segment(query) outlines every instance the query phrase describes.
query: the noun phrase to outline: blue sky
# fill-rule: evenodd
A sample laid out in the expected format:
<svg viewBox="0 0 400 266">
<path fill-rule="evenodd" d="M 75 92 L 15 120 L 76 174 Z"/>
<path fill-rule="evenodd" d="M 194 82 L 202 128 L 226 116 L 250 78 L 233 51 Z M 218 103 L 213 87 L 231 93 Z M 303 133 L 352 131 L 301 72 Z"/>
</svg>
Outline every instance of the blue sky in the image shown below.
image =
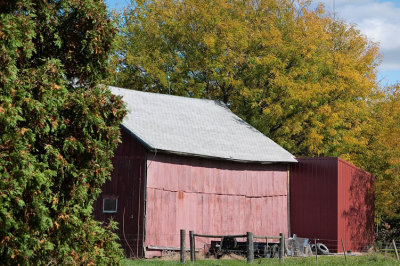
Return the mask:
<svg viewBox="0 0 400 266">
<path fill-rule="evenodd" d="M 400 81 L 400 0 L 314 0 L 314 2 L 320 2 L 324 4 L 328 12 L 335 12 L 337 17 L 342 19 L 354 25 L 371 40 L 379 43 L 380 51 L 383 56 L 383 60 L 378 69 L 378 80 L 383 85 L 391 85 Z M 120 8 L 128 5 L 131 0 L 105 0 L 106 5 L 110 8 Z"/>
<path fill-rule="evenodd" d="M 333 12 L 333 3 L 335 3 L 335 12 L 338 17 L 354 25 L 371 40 L 379 43 L 380 51 L 383 56 L 383 60 L 378 69 L 378 80 L 383 85 L 391 85 L 400 81 L 400 0 L 318 0 L 323 3 L 329 12 Z"/>
<path fill-rule="evenodd" d="M 108 8 L 118 8 L 126 6 L 130 3 L 130 0 L 104 0 L 104 1 L 106 4 Z"/>
</svg>

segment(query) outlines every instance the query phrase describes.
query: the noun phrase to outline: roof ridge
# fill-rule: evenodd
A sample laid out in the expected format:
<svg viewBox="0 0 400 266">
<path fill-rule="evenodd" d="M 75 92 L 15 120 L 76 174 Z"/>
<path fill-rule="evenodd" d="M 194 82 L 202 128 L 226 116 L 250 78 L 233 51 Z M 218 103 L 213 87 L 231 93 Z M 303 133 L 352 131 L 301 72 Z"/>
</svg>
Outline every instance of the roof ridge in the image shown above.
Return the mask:
<svg viewBox="0 0 400 266">
<path fill-rule="evenodd" d="M 127 91 L 132 91 L 140 93 L 148 94 L 152 94 L 159 95 L 167 97 L 175 97 L 189 99 L 205 101 L 210 101 L 216 103 L 223 104 L 225 107 L 226 105 L 223 101 L 219 100 L 208 99 L 204 98 L 198 98 L 187 96 L 177 95 L 160 93 L 156 92 L 144 91 L 132 89 L 123 88 L 109 85 L 106 85 L 110 88 L 113 88 L 122 90 Z"/>
</svg>

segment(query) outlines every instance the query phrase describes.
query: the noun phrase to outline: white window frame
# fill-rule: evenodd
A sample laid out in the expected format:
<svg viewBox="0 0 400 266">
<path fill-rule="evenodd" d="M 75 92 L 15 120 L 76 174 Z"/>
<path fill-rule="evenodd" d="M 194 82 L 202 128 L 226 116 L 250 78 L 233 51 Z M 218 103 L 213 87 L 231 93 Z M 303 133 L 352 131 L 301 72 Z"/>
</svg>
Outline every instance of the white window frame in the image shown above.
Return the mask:
<svg viewBox="0 0 400 266">
<path fill-rule="evenodd" d="M 104 197 L 103 200 L 103 213 L 117 213 L 118 207 L 118 198 L 114 197 Z M 105 201 L 107 200 L 115 200 L 116 204 L 115 205 L 115 211 L 113 210 L 106 210 L 104 209 L 105 205 Z"/>
</svg>

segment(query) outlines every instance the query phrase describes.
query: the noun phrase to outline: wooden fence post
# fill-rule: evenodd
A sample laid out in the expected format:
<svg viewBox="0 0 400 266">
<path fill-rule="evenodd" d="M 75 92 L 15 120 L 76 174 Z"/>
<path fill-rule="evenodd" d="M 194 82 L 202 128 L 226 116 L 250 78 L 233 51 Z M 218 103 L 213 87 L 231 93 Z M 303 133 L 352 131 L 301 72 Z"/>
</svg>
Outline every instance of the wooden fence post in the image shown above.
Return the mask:
<svg viewBox="0 0 400 266">
<path fill-rule="evenodd" d="M 280 233 L 280 243 L 279 256 L 280 262 L 283 262 L 284 260 L 284 250 L 285 246 L 284 241 L 285 237 L 284 239 L 284 234 L 282 233 Z"/>
<path fill-rule="evenodd" d="M 394 248 L 397 260 L 399 260 L 399 255 L 397 249 L 396 244 L 393 238 L 392 241 Z"/>
<path fill-rule="evenodd" d="M 341 240 L 342 246 L 345 259 L 346 263 L 347 261 L 347 260 L 345 248 L 344 243 L 342 238 Z"/>
<path fill-rule="evenodd" d="M 251 232 L 247 232 L 247 240 L 246 244 L 247 252 L 247 263 L 253 263 L 254 261 L 254 250 L 253 233 Z"/>
<path fill-rule="evenodd" d="M 189 231 L 190 247 L 190 259 L 192 262 L 196 260 L 195 257 L 195 242 L 194 231 Z"/>
<path fill-rule="evenodd" d="M 185 255 L 186 251 L 185 244 L 185 237 L 186 231 L 183 229 L 181 229 L 180 232 L 180 261 L 181 263 L 185 263 Z"/>
<path fill-rule="evenodd" d="M 316 239 L 314 239 L 314 244 L 316 256 L 316 262 L 318 265 L 318 249 Z"/>
</svg>

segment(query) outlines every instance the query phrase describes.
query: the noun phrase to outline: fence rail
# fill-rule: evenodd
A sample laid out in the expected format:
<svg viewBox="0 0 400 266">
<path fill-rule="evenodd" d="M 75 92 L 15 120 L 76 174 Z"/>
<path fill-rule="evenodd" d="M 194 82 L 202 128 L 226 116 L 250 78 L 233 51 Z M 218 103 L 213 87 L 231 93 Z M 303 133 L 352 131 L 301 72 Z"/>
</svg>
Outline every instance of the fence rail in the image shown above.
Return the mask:
<svg viewBox="0 0 400 266">
<path fill-rule="evenodd" d="M 261 239 L 281 239 L 281 236 L 253 236 L 254 238 Z"/>
<path fill-rule="evenodd" d="M 248 236 L 246 234 L 242 235 L 211 235 L 197 234 L 193 234 L 194 237 L 198 237 L 211 238 L 222 238 L 226 237 L 239 238 L 243 238 Z M 192 232 L 194 231 L 189 231 Z"/>
</svg>

